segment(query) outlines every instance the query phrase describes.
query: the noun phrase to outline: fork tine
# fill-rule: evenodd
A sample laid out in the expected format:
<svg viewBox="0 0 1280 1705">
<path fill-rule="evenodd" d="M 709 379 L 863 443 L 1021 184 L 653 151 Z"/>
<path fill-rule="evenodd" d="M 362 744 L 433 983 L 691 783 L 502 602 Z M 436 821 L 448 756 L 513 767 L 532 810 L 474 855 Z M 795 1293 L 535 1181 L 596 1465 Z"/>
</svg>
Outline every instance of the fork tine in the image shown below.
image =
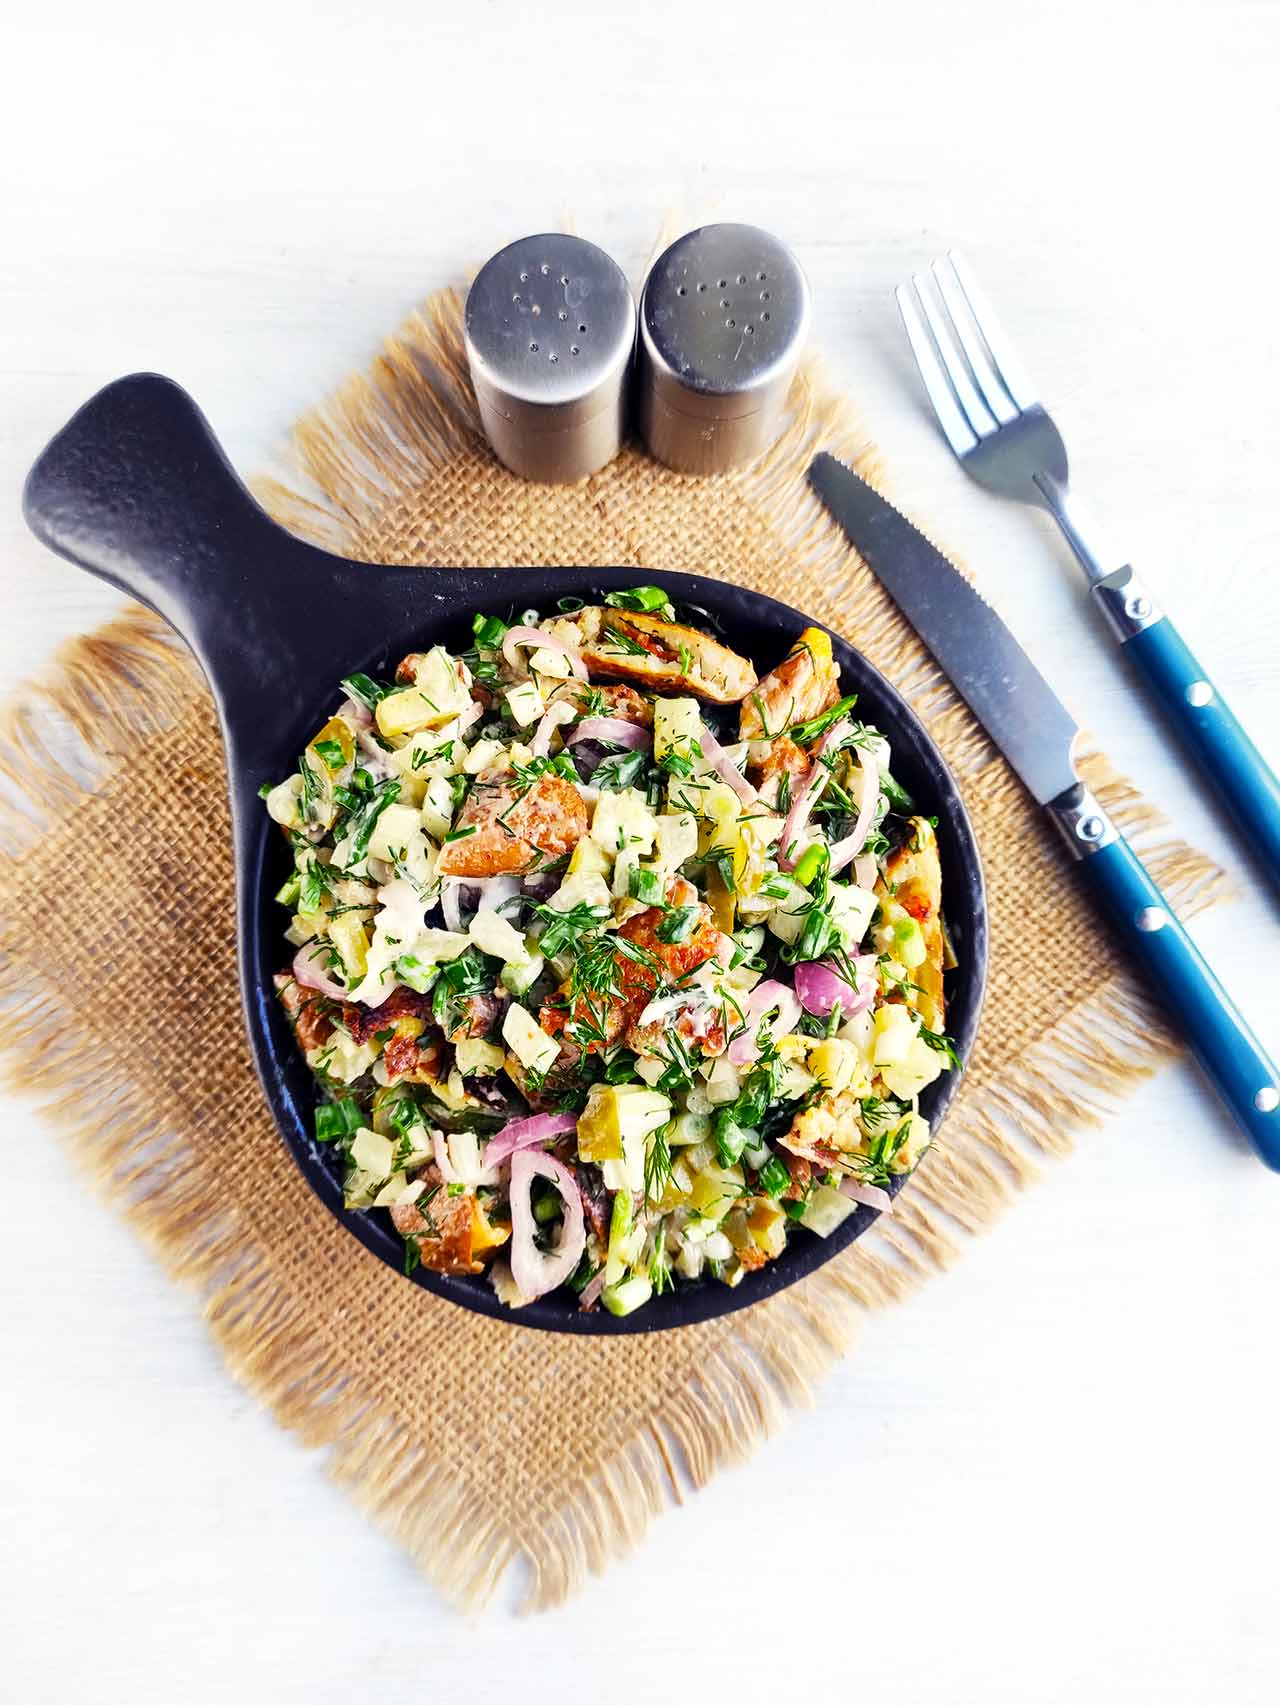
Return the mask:
<svg viewBox="0 0 1280 1705">
<path fill-rule="evenodd" d="M 946 373 L 935 352 L 931 338 L 908 287 L 900 284 L 894 292 L 919 372 L 945 436 L 957 457 L 963 457 L 977 445 L 978 440 L 959 406 Z"/>
<path fill-rule="evenodd" d="M 976 326 L 989 351 L 1001 383 L 1021 411 L 1033 407 L 1039 402 L 1037 393 L 984 293 L 962 255 L 955 251 L 949 251 L 947 256 Z"/>
<path fill-rule="evenodd" d="M 932 261 L 931 270 L 941 298 L 963 350 L 977 387 L 991 412 L 1002 426 L 1016 419 L 1019 411 L 1016 404 L 1010 397 L 988 355 L 979 327 L 955 272 L 953 259 L 949 256 Z"/>
<path fill-rule="evenodd" d="M 912 279 L 916 295 L 929 327 L 936 348 L 957 399 L 978 439 L 988 438 L 998 430 L 998 423 L 975 387 L 964 357 L 948 324 L 945 310 L 940 301 L 936 304 L 926 275 L 916 274 Z"/>
</svg>

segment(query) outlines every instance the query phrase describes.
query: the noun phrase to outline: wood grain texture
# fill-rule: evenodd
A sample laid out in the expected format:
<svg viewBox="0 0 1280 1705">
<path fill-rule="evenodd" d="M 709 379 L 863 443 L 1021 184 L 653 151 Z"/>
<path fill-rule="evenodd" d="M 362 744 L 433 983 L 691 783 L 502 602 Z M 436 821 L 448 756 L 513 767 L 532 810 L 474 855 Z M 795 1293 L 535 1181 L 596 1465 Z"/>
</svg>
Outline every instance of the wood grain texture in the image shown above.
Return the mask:
<svg viewBox="0 0 1280 1705">
<path fill-rule="evenodd" d="M 544 16 L 503 1 L 455 8 L 223 7 L 197 32 L 155 5 L 48 10 L 10 25 L 0 161 L 7 238 L 0 280 L 0 455 L 9 501 L 0 513 L 0 683 L 13 684 L 57 642 L 113 607 L 109 593 L 41 551 L 23 529 L 15 493 L 34 452 L 95 386 L 134 367 L 166 370 L 197 394 L 240 467 L 257 467 L 298 412 L 359 362 L 419 297 L 520 232 L 574 219 L 638 274 L 662 216 L 752 218 L 792 240 L 814 284 L 817 340 L 872 424 L 901 492 L 975 567 L 1080 714 L 1186 835 L 1238 871 L 1245 897 L 1195 926 L 1259 1033 L 1280 1047 L 1276 911 L 1102 640 L 1048 523 L 985 498 L 948 460 L 924 411 L 889 295 L 901 275 L 951 243 L 974 262 L 1067 433 L 1080 490 L 1157 586 L 1273 762 L 1279 762 L 1280 525 L 1274 501 L 1280 357 L 1261 284 L 1278 259 L 1269 180 L 1276 149 L 1280 9 L 1236 0 L 1084 3 L 1064 14 L 1007 0 L 834 8 L 561 5 Z M 508 1699 L 517 1685 L 594 1698 L 620 1662 L 635 1696 L 804 1693 L 879 1701 L 1271 1700 L 1280 1652 L 1269 1581 L 1274 1514 L 1274 1299 L 1280 1292 L 1275 1182 L 1237 1146 L 1189 1068 L 1169 1070 L 1046 1180 L 948 1279 L 866 1331 L 860 1353 L 766 1453 L 665 1521 L 652 1545 L 551 1618 L 466 1631 L 325 1480 L 321 1468 L 229 1385 L 192 1308 L 82 1186 L 30 1107 L 10 1103 L 3 1279 L 11 1402 L 0 1407 L 6 1693 L 23 1701 L 216 1701 L 233 1689 L 273 1701 L 442 1698 Z M 795 1632 L 818 1579 L 834 1636 Z"/>
</svg>

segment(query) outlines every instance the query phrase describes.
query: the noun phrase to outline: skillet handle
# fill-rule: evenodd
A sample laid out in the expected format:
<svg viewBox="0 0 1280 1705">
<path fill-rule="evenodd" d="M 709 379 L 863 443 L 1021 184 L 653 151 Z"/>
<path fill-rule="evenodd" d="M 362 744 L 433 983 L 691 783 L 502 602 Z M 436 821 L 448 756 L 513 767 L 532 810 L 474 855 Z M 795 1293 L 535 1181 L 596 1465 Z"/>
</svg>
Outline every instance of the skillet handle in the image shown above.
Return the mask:
<svg viewBox="0 0 1280 1705">
<path fill-rule="evenodd" d="M 159 374 L 136 374 L 108 384 L 80 409 L 42 452 L 28 476 L 23 496 L 25 517 L 35 534 L 52 549 L 145 603 L 171 624 L 190 645 L 210 682 L 230 743 L 251 745 L 263 718 L 278 724 L 285 682 L 336 680 L 384 651 L 441 601 L 441 581 L 421 570 L 381 568 L 342 559 L 299 540 L 270 519 L 239 480 L 201 412 L 184 389 Z M 450 599 L 466 600 L 468 575 L 450 576 Z"/>
</svg>

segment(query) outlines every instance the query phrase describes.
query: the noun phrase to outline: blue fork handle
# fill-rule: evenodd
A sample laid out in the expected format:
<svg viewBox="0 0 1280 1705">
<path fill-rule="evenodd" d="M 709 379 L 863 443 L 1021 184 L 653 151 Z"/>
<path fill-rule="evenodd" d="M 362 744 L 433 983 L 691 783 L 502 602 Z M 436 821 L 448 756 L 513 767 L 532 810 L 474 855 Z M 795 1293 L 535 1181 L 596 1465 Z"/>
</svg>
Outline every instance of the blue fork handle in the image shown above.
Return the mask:
<svg viewBox="0 0 1280 1705">
<path fill-rule="evenodd" d="M 1147 684 L 1174 728 L 1200 765 L 1240 827 L 1271 881 L 1280 887 L 1280 783 L 1168 617 L 1161 614 L 1128 569 L 1120 571 L 1123 581 L 1113 575 L 1093 589 L 1122 641 L 1125 652 Z"/>
<path fill-rule="evenodd" d="M 1111 912 L 1124 947 L 1145 973 L 1147 981 L 1261 1159 L 1272 1169 L 1280 1171 L 1280 1075 L 1132 849 L 1092 801 L 1093 813 L 1078 819 L 1077 836 L 1098 842 L 1080 860 L 1087 879 Z"/>
</svg>

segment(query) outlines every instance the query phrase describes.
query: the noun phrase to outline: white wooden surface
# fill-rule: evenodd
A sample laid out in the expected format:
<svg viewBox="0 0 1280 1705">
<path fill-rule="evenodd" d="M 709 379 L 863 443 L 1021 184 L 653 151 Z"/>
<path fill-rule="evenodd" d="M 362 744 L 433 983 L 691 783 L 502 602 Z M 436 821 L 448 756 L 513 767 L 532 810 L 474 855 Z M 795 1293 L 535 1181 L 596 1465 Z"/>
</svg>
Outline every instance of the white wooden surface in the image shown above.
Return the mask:
<svg viewBox="0 0 1280 1705">
<path fill-rule="evenodd" d="M 18 482 L 43 441 L 100 382 L 141 366 L 174 374 L 200 398 L 238 465 L 254 467 L 298 411 L 359 362 L 420 296 L 514 236 L 569 215 L 637 272 L 664 212 L 753 218 L 792 240 L 814 283 L 818 340 L 878 434 L 905 494 L 975 566 L 1082 715 L 1184 830 L 1238 873 L 1244 900 L 1195 926 L 1259 1029 L 1280 1048 L 1277 909 L 1130 690 L 1048 525 L 982 496 L 948 460 L 922 408 L 889 295 L 895 280 L 947 244 L 963 245 L 998 302 L 1068 434 L 1079 486 L 1165 595 L 1275 762 L 1277 747 L 1280 379 L 1274 312 L 1278 6 L 1232 0 L 1048 7 L 1011 0 L 874 5 L 465 5 L 90 6 L 81 2 L 8 15 L 2 129 L 0 679 L 7 686 L 115 605 L 108 591 L 40 551 L 20 521 Z M 1274 1701 L 1280 1681 L 1274 1573 L 1280 1183 L 1240 1150 L 1189 1068 L 1172 1068 L 1134 1098 L 940 1283 L 868 1325 L 861 1350 L 767 1452 L 661 1523 L 641 1553 L 554 1616 L 464 1625 L 222 1371 L 197 1314 L 89 1191 L 29 1105 L 5 1104 L 5 1401 L 0 1404 L 0 1689 L 15 1702 L 268 1700 L 597 1698 L 971 1701 Z"/>
</svg>

